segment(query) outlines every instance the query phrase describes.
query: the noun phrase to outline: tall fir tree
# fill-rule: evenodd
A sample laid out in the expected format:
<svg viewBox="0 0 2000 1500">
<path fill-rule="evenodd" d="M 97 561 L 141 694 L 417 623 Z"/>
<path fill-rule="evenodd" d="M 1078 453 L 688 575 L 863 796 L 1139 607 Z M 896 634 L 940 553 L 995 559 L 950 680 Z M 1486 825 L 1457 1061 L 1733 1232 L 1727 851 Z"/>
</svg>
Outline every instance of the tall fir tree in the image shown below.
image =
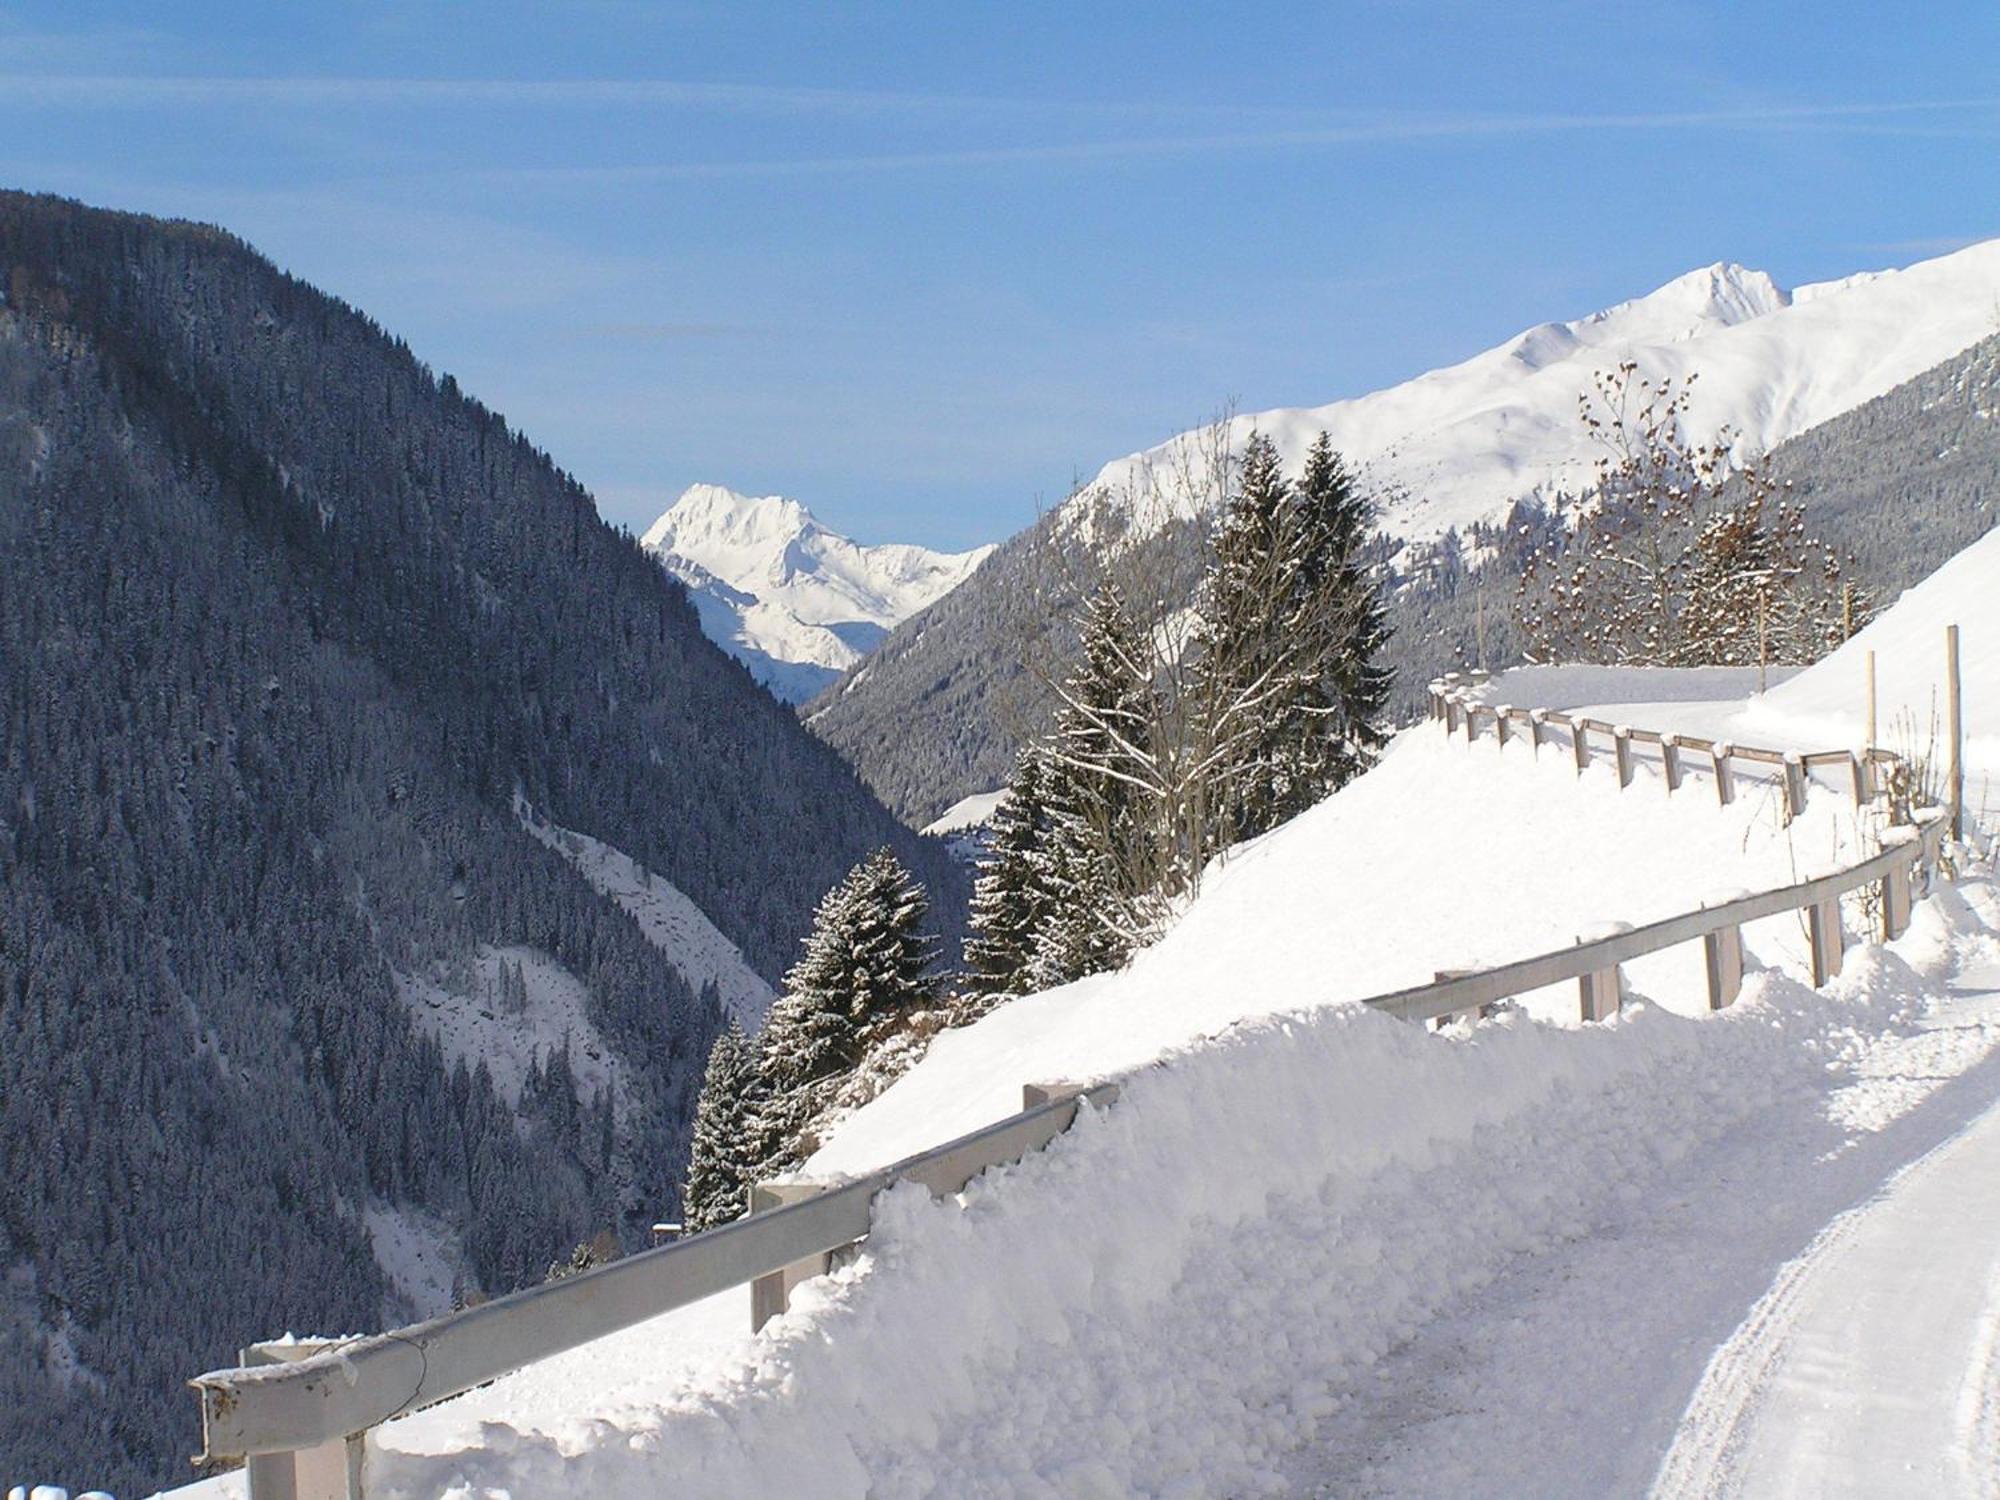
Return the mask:
<svg viewBox="0 0 2000 1500">
<path fill-rule="evenodd" d="M 980 863 L 969 915 L 971 932 L 965 945 L 968 988 L 983 995 L 1020 994 L 1034 988 L 1032 974 L 1038 937 L 1050 914 L 1055 896 L 1048 876 L 1051 838 L 1050 772 L 1045 749 L 1032 740 L 1018 751 L 1006 797 L 994 814 L 989 841 Z"/>
<path fill-rule="evenodd" d="M 747 1211 L 748 1193 L 758 1169 L 752 1131 L 761 1092 L 758 1051 L 733 1019 L 712 1044 L 696 1108 L 688 1170 L 683 1192 L 683 1224 L 688 1233 L 696 1232 L 737 1219 Z"/>
<path fill-rule="evenodd" d="M 1365 557 L 1375 510 L 1322 431 L 1311 448 L 1294 493 L 1299 556 L 1286 634 L 1309 645 L 1316 669 L 1301 675 L 1301 693 L 1284 720 L 1290 744 L 1282 754 L 1288 783 L 1275 811 L 1287 818 L 1331 794 L 1371 764 L 1387 738 L 1383 725 L 1394 674 L 1380 659 L 1391 632 L 1378 578 Z"/>
<path fill-rule="evenodd" d="M 1158 883 L 1156 806 L 1161 772 L 1157 740 L 1160 722 L 1152 678 L 1153 653 L 1115 583 L 1107 580 L 1087 599 L 1079 623 L 1080 661 L 1060 689 L 1053 730 L 1047 742 L 1042 791 L 1049 826 L 1041 863 L 1048 910 L 1039 926 L 1029 975 L 1033 988 L 1045 988 L 1121 965 L 1143 927 L 1134 906 L 1152 893 Z"/>
<path fill-rule="evenodd" d="M 1286 633 L 1299 591 L 1301 538 L 1295 497 L 1270 438 L 1255 432 L 1247 441 L 1213 541 L 1213 554 L 1198 597 L 1196 708 L 1191 728 L 1199 743 L 1207 853 L 1274 826 L 1286 779 L 1284 741 L 1297 739 L 1284 720 L 1300 696 L 1308 652 Z"/>
<path fill-rule="evenodd" d="M 760 1079 L 763 1091 L 753 1131 L 758 1170 L 769 1171 L 799 1160 L 802 1139 L 843 1079 L 912 1014 L 933 999 L 936 939 L 924 929 L 929 913 L 929 896 L 886 846 L 866 858 L 822 899 L 801 957 L 786 977 L 785 991 L 772 1008 L 761 1037 Z"/>
</svg>

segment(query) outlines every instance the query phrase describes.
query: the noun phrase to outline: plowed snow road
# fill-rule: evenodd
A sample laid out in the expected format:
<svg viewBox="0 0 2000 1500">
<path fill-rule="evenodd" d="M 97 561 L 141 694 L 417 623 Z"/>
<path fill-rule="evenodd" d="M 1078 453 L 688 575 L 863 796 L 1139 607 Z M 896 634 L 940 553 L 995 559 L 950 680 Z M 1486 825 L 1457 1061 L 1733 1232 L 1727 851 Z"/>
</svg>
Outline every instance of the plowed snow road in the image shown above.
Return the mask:
<svg viewBox="0 0 2000 1500">
<path fill-rule="evenodd" d="M 1775 1099 L 1755 1130 L 1687 1158 L 1672 1180 L 1635 1195 L 1617 1222 L 1558 1253 L 1531 1256 L 1389 1356 L 1291 1473 L 1295 1493 L 1317 1496 L 1592 1497 L 1907 1497 L 2000 1499 L 2000 968 L 1967 972 L 1904 1033 L 1869 1038 L 1827 1094 Z"/>
<path fill-rule="evenodd" d="M 1685 1415 L 1653 1491 L 1658 1500 L 1735 1496 L 2000 1497 L 2000 1165 L 2000 1104 L 1896 1176 L 1878 1198 L 1839 1217 L 1784 1271 L 1741 1328 L 1714 1356 Z"/>
</svg>

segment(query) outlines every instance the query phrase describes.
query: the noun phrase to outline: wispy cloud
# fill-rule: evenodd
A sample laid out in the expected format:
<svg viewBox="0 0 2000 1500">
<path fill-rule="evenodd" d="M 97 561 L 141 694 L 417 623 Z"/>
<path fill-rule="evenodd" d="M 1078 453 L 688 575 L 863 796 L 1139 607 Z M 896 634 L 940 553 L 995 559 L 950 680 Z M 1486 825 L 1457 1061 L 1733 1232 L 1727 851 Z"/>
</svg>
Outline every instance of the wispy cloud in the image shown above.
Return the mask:
<svg viewBox="0 0 2000 1500">
<path fill-rule="evenodd" d="M 675 342 L 715 340 L 763 336 L 772 330 L 742 324 L 689 322 L 630 322 L 590 324 L 577 328 L 573 336 L 585 340 L 644 342 Z"/>
<path fill-rule="evenodd" d="M 659 181 L 881 173 L 1021 164 L 1062 164 L 1458 139 L 1498 138 L 1598 131 L 1720 130 L 1725 131 L 1842 132 L 1895 116 L 2000 112 L 2000 98 L 1669 112 L 1398 117 L 1364 124 L 940 149 L 921 151 L 755 159 L 489 169 L 465 175 L 492 184 L 617 185 Z M 1971 123 L 1955 134 L 1985 135 L 1991 126 Z"/>
</svg>

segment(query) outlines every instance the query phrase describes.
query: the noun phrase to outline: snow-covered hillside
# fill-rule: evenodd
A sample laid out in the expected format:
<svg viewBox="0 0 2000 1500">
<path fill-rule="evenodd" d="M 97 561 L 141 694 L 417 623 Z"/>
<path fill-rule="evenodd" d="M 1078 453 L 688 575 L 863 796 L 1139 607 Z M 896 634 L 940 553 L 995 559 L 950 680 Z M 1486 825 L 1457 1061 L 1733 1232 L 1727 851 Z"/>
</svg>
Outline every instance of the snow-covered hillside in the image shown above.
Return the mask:
<svg viewBox="0 0 2000 1500">
<path fill-rule="evenodd" d="M 1801 924 L 1776 918 L 1748 930 L 1753 972 L 1735 1008 L 1708 1013 L 1698 943 L 1627 966 L 1633 999 L 1610 1025 L 1578 1027 L 1572 986 L 1481 1026 L 1434 1034 L 1351 1003 L 1368 993 L 1568 943 L 1587 926 L 1681 911 L 1725 887 L 1773 886 L 1858 851 L 1848 799 L 1820 789 L 1788 826 L 1774 791 L 1670 798 L 1649 766 L 1622 792 L 1612 768 L 1452 737 L 1427 724 L 1399 737 L 1376 772 L 1219 866 L 1177 927 L 1124 971 L 1014 1002 L 937 1042 L 913 1071 L 841 1125 L 805 1170 L 821 1178 L 868 1168 L 1018 1109 L 1022 1083 L 1120 1075 L 1124 1094 L 1047 1150 L 940 1203 L 907 1188 L 880 1201 L 875 1231 L 851 1266 L 800 1289 L 789 1314 L 752 1339 L 744 1293 L 727 1294 L 383 1429 L 370 1477 L 384 1495 L 583 1492 L 915 1496 L 1542 1493 L 1692 1493 L 1662 1463 L 1754 1406 L 1758 1380 L 1708 1362 L 1757 1308 L 1756 1357 L 1794 1326 L 1759 1300 L 1816 1256 L 1827 1224 L 1991 1105 L 2000 1005 L 1970 992 L 2000 959 L 2000 901 L 1977 882 L 1927 902 L 1897 945 L 1861 945 L 1826 993 L 1807 989 Z M 1929 1385 L 1956 1381 L 1946 1355 L 1925 1371 Z"/>
<path fill-rule="evenodd" d="M 739 659 L 780 699 L 802 703 L 873 649 L 890 628 L 961 583 L 993 549 L 989 546 L 950 555 L 907 544 L 861 545 L 822 526 L 800 502 L 778 496 L 750 498 L 716 485 L 694 484 L 644 533 L 640 542 L 688 587 L 707 635 Z"/>
<path fill-rule="evenodd" d="M 1787 291 L 1762 272 L 1723 262 L 1686 274 L 1647 295 L 1572 322 L 1542 324 L 1459 364 L 1363 396 L 1314 408 L 1275 410 L 1237 416 L 1229 429 L 1235 447 L 1254 429 L 1270 436 L 1293 469 L 1320 431 L 1391 500 L 1382 520 L 1392 536 L 1420 540 L 1498 516 L 1514 499 L 1580 491 L 1591 482 L 1596 452 L 1577 421 L 1577 401 L 1596 373 L 1632 359 L 1650 379 L 1699 374 L 1688 427 L 1702 441 L 1726 425 L 1738 432 L 1739 454 L 1758 453 L 1892 389 L 2000 329 L 2000 239 L 1902 269 L 1862 274 Z M 1107 464 L 1088 489 L 1115 499 L 1152 474 L 1175 509 L 1190 508 L 1169 478 L 1182 438 Z"/>
</svg>

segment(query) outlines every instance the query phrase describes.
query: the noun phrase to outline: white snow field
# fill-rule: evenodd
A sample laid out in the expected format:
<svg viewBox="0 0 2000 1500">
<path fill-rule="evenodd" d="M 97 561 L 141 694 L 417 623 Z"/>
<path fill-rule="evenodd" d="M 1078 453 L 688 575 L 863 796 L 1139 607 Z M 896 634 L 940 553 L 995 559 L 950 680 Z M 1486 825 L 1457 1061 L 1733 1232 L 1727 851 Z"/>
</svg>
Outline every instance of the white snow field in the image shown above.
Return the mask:
<svg viewBox="0 0 2000 1500">
<path fill-rule="evenodd" d="M 1649 379 L 1698 375 L 1688 426 L 1704 442 L 1727 424 L 1737 435 L 1739 457 L 1756 454 L 1874 398 L 1993 334 L 2000 291 L 2000 239 L 1910 266 L 1785 290 L 1763 272 L 1721 262 L 1686 274 L 1647 295 L 1571 322 L 1542 324 L 1465 361 L 1365 395 L 1320 406 L 1240 414 L 1229 425 L 1233 448 L 1255 429 L 1272 438 L 1291 473 L 1320 430 L 1387 500 L 1382 525 L 1394 537 L 1421 540 L 1501 515 L 1515 499 L 1580 493 L 1591 483 L 1596 450 L 1577 421 L 1576 402 L 1595 374 L 1632 359 Z M 1087 488 L 1113 498 L 1150 468 L 1174 510 L 1190 508 L 1172 482 L 1176 450 L 1185 437 L 1107 463 Z"/>
<path fill-rule="evenodd" d="M 825 527 L 799 502 L 780 496 L 752 498 L 713 484 L 691 485 L 640 539 L 689 590 L 706 635 L 747 665 L 761 683 L 787 702 L 803 702 L 872 650 L 893 626 L 961 583 L 994 548 L 990 545 L 951 555 L 908 544 L 861 545 Z"/>
</svg>

